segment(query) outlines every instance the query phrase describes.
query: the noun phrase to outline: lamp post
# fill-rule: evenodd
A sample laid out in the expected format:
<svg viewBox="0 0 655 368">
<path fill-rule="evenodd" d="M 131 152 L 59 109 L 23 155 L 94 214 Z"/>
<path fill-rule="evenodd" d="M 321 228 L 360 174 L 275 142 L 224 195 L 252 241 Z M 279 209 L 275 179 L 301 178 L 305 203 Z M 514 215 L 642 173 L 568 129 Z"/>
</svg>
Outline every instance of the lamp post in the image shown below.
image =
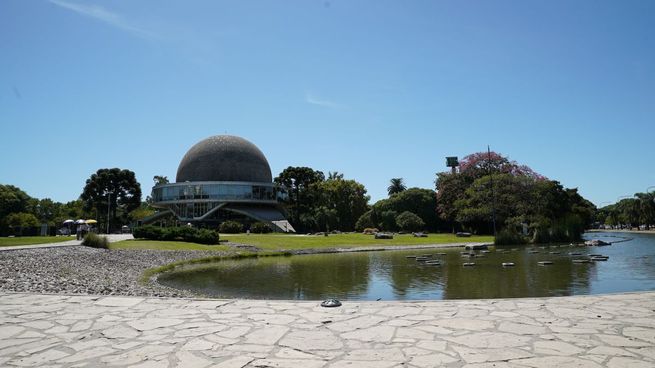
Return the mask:
<svg viewBox="0 0 655 368">
<path fill-rule="evenodd" d="M 491 157 L 490 148 L 488 144 L 488 160 L 489 168 L 490 182 L 492 198 L 492 214 L 493 228 L 494 236 L 495 238 L 497 234 L 496 227 L 496 220 L 495 195 L 493 183 L 493 173 L 491 161 Z"/>
<path fill-rule="evenodd" d="M 111 192 L 107 191 L 108 199 L 107 224 L 107 229 L 106 233 L 109 234 L 110 230 L 110 212 L 111 196 Z"/>
</svg>

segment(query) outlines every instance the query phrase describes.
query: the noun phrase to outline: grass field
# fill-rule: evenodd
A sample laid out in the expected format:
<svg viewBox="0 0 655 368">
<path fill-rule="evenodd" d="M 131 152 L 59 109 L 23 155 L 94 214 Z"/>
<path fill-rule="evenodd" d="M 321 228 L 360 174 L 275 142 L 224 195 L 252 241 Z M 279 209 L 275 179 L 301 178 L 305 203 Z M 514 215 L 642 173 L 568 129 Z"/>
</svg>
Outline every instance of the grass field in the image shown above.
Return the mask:
<svg viewBox="0 0 655 368">
<path fill-rule="evenodd" d="M 31 245 L 36 244 L 57 243 L 71 240 L 75 240 L 75 237 L 59 236 L 32 236 L 30 237 L 0 237 L 0 247 L 5 246 Z"/>
<path fill-rule="evenodd" d="M 398 235 L 394 235 L 394 239 L 382 240 L 384 239 L 376 239 L 371 235 L 365 235 L 357 233 L 351 234 L 332 234 L 328 236 L 273 234 L 221 234 L 221 240 L 226 240 L 232 242 L 251 245 L 267 250 L 291 250 L 317 248 L 354 247 L 380 245 L 394 245 L 398 246 L 405 245 L 437 244 L 475 242 L 493 242 L 493 236 L 472 236 L 468 238 L 457 237 L 452 234 L 430 234 L 425 238 L 414 237 L 410 234 Z"/>
<path fill-rule="evenodd" d="M 425 238 L 414 237 L 410 234 L 394 235 L 394 239 L 383 240 L 375 239 L 372 235 L 354 234 L 332 234 L 328 236 L 273 234 L 221 234 L 221 241 L 225 241 L 256 246 L 261 249 L 270 251 L 285 250 L 356 247 L 382 245 L 393 245 L 397 246 L 408 245 L 443 244 L 452 243 L 493 242 L 493 236 L 472 236 L 468 238 L 457 237 L 451 234 L 430 234 Z M 110 244 L 110 249 L 145 249 L 168 250 L 198 250 L 225 251 L 233 248 L 222 245 L 207 245 L 185 242 L 138 240 L 126 240 Z"/>
<path fill-rule="evenodd" d="M 139 240 L 125 240 L 109 244 L 109 249 L 140 249 L 163 250 L 196 250 L 219 251 L 225 251 L 233 249 L 233 248 L 223 245 L 207 245 L 195 243 L 172 241 L 161 241 Z"/>
</svg>

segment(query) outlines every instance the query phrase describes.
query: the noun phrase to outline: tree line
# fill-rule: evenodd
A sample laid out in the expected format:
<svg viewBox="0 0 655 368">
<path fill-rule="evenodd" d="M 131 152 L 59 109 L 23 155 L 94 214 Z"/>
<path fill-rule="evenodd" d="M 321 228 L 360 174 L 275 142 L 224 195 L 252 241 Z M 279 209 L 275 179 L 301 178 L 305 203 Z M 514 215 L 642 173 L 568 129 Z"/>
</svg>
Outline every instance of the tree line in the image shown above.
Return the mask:
<svg viewBox="0 0 655 368">
<path fill-rule="evenodd" d="M 576 189 L 565 188 L 558 182 L 548 178 L 495 152 L 482 152 L 469 155 L 460 160 L 458 171 L 436 173 L 435 189 L 407 188 L 402 178 L 391 178 L 387 190 L 389 196 L 370 205 L 370 198 L 364 185 L 337 172 L 328 172 L 327 176 L 321 171 L 306 167 L 288 167 L 273 179 L 282 195 L 282 204 L 288 219 L 298 232 L 350 231 L 374 228 L 386 231 L 416 231 L 420 230 L 454 232 L 465 231 L 478 234 L 493 234 L 493 219 L 500 235 L 515 240 L 541 242 L 578 240 L 583 231 L 600 218 L 606 223 L 653 223 L 654 212 L 652 194 L 642 193 L 596 212 L 594 205 L 582 197 Z M 18 188 L 10 185 L 0 185 L 0 232 L 5 235 L 18 228 L 36 226 L 44 222 L 56 228 L 66 219 L 96 219 L 101 230 L 109 220 L 113 231 L 125 224 L 152 214 L 155 210 L 142 200 L 141 187 L 132 171 L 124 169 L 98 169 L 87 180 L 78 200 L 65 203 L 32 198 Z M 156 185 L 168 182 L 165 176 L 157 176 L 153 178 Z"/>
<path fill-rule="evenodd" d="M 284 193 L 284 203 L 289 221 L 298 232 L 311 232 L 336 230 L 345 231 L 362 230 L 366 228 L 376 228 L 387 231 L 406 230 L 410 231 L 426 229 L 435 230 L 437 225 L 436 206 L 436 193 L 429 189 L 411 188 L 407 189 L 402 178 L 391 178 L 388 190 L 389 197 L 369 206 L 370 197 L 364 185 L 337 172 L 329 172 L 327 178 L 323 172 L 307 167 L 287 167 L 273 180 Z"/>
<path fill-rule="evenodd" d="M 96 220 L 100 229 L 105 230 L 108 220 L 110 224 L 110 231 L 114 231 L 136 219 L 144 215 L 143 211 L 150 213 L 155 212 L 141 201 L 141 188 L 133 171 L 117 168 L 110 169 L 99 169 L 87 179 L 79 199 L 63 203 L 55 201 L 49 198 L 41 199 L 33 198 L 16 186 L 10 185 L 0 185 L 0 235 L 37 235 L 42 224 L 48 225 L 50 234 L 54 235 L 53 231 L 62 226 L 65 220 L 92 219 Z"/>
<path fill-rule="evenodd" d="M 640 192 L 634 194 L 634 198 L 625 198 L 616 203 L 600 208 L 596 215 L 596 219 L 599 224 L 603 224 L 612 228 L 631 228 L 636 227 L 650 230 L 655 224 L 655 192 Z"/>
</svg>

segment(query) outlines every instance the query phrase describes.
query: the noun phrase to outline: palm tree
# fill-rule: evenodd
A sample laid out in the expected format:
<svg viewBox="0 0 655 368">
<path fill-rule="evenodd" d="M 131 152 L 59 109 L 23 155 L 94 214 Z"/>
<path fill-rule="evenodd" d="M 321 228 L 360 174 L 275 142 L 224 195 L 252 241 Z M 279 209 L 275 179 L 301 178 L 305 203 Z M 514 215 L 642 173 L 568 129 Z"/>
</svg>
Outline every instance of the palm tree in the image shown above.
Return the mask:
<svg viewBox="0 0 655 368">
<path fill-rule="evenodd" d="M 403 178 L 393 178 L 390 180 L 390 184 L 387 189 L 389 196 L 390 196 L 394 194 L 399 193 L 407 189 L 404 183 L 403 182 Z"/>
</svg>

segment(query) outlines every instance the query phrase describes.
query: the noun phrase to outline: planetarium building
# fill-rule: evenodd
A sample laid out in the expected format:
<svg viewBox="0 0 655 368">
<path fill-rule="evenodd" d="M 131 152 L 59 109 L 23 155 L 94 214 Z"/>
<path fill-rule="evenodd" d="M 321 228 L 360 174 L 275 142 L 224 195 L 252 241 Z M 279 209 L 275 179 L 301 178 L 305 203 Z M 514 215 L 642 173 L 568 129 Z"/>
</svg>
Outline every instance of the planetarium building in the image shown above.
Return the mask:
<svg viewBox="0 0 655 368">
<path fill-rule="evenodd" d="M 278 202 L 282 195 L 272 181 L 271 169 L 265 156 L 254 144 L 240 137 L 227 135 L 220 135 L 207 138 L 197 143 L 186 153 L 178 167 L 175 183 L 160 184 L 152 188 L 153 206 L 163 209 L 148 222 L 168 216 L 173 217 L 180 222 L 203 226 L 216 226 L 226 220 L 239 220 L 247 222 L 258 221 L 266 222 L 282 231 L 294 231 L 285 218 Z"/>
</svg>

